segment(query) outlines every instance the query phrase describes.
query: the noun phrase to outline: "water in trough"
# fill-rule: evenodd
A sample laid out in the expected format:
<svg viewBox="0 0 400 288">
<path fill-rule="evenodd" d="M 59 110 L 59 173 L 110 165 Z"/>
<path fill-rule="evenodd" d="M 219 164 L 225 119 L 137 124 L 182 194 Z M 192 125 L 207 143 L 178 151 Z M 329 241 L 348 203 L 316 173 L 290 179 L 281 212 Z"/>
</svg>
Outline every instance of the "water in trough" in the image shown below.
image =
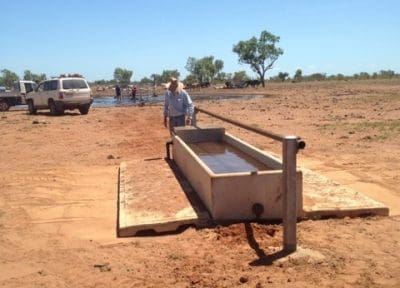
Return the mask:
<svg viewBox="0 0 400 288">
<path fill-rule="evenodd" d="M 204 163 L 216 174 L 223 173 L 248 172 L 272 170 L 264 164 L 233 146 L 225 142 L 200 142 L 198 143 L 194 143 L 188 144 L 189 146 Z"/>
</svg>

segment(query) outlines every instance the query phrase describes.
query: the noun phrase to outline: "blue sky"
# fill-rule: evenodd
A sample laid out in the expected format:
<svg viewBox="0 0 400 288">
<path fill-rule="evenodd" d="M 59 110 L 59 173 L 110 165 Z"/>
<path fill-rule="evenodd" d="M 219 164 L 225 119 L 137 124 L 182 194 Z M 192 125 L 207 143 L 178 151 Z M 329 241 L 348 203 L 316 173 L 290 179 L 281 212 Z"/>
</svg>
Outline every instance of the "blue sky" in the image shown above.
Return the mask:
<svg viewBox="0 0 400 288">
<path fill-rule="evenodd" d="M 133 71 L 133 80 L 139 80 L 154 73 L 160 74 L 164 70 L 178 69 L 182 78 L 188 74 L 185 68 L 188 57 L 200 58 L 211 55 L 224 61 L 224 72 L 231 73 L 245 69 L 250 76 L 256 77 L 246 65 L 238 64 L 238 57 L 232 50 L 233 45 L 242 40 L 247 40 L 254 36 L 258 37 L 261 31 L 266 30 L 280 37 L 279 45 L 285 52 L 277 61 L 272 71 L 266 72 L 268 77 L 287 71 L 292 77 L 296 69 L 303 69 L 303 74 L 320 73 L 350 75 L 360 72 L 372 72 L 389 69 L 400 73 L 400 0 L 337 0 L 333 1 L 313 0 L 305 1 L 229 0 L 146 0 L 140 1 L 72 0 L 64 1 L 50 0 L 20 1 L 0 0 L 0 69 L 8 69 L 22 76 L 24 70 L 30 70 L 34 73 L 44 73 L 48 76 L 76 72 L 83 74 L 88 80 L 112 79 L 114 68 L 119 67 Z"/>
</svg>

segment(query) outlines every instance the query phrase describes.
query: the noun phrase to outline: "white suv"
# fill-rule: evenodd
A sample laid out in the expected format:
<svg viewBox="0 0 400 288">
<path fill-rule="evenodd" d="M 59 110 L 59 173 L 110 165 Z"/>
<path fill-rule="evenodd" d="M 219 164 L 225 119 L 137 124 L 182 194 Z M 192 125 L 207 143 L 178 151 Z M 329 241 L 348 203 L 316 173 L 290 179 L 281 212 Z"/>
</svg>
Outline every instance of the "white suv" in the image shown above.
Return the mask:
<svg viewBox="0 0 400 288">
<path fill-rule="evenodd" d="M 50 113 L 53 115 L 58 115 L 63 114 L 65 109 L 79 109 L 80 113 L 84 115 L 88 114 L 91 105 L 93 100 L 90 87 L 85 79 L 74 75 L 73 77 L 69 77 L 62 76 L 41 82 L 36 89 L 35 92 L 29 93 L 26 97 L 26 102 L 28 105 L 29 114 L 35 114 L 38 109 L 50 109 Z"/>
</svg>

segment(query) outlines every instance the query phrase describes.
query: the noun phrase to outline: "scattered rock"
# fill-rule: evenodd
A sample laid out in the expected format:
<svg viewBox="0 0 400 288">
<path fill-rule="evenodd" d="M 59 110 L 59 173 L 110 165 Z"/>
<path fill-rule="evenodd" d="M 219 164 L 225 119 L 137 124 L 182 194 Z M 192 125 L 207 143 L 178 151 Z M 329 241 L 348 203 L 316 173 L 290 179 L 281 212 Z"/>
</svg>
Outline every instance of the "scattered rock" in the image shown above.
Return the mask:
<svg viewBox="0 0 400 288">
<path fill-rule="evenodd" d="M 107 159 L 115 159 L 115 157 L 114 156 L 110 154 L 110 155 L 107 156 Z"/>
<path fill-rule="evenodd" d="M 369 135 L 368 135 L 364 137 L 363 136 L 362 140 L 372 140 L 372 137 Z"/>
<path fill-rule="evenodd" d="M 33 119 L 32 124 L 46 124 L 48 123 L 44 120 L 36 120 L 38 119 L 34 120 Z"/>
<path fill-rule="evenodd" d="M 38 274 L 42 276 L 46 276 L 47 274 L 44 270 L 40 270 L 39 269 Z"/>
<path fill-rule="evenodd" d="M 268 228 L 266 231 L 266 232 L 270 237 L 274 237 L 276 232 L 277 231 L 273 228 Z"/>
<path fill-rule="evenodd" d="M 247 283 L 249 279 L 248 276 L 241 276 L 239 279 L 240 283 Z"/>
<path fill-rule="evenodd" d="M 201 279 L 197 276 L 192 276 L 190 280 L 191 285 L 195 285 L 201 282 Z"/>
<path fill-rule="evenodd" d="M 111 271 L 111 267 L 109 263 L 106 263 L 102 264 L 94 264 L 94 268 L 98 268 L 100 271 L 101 272 L 106 272 Z"/>
</svg>

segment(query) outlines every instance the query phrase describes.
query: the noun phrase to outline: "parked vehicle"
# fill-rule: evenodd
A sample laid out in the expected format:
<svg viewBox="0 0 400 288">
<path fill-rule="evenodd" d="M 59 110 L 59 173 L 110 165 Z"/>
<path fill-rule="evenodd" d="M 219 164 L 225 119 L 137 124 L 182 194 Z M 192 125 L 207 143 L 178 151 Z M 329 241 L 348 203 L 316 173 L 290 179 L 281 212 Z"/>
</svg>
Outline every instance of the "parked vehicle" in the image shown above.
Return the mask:
<svg viewBox="0 0 400 288">
<path fill-rule="evenodd" d="M 35 92 L 29 94 L 26 99 L 28 106 L 29 113 L 34 114 L 41 109 L 50 109 L 50 113 L 53 115 L 58 115 L 63 114 L 65 110 L 79 109 L 80 113 L 84 115 L 88 114 L 91 105 L 93 101 L 91 90 L 86 80 L 82 77 L 74 75 L 73 77 L 61 75 L 63 76 L 43 81 L 39 84 Z"/>
<path fill-rule="evenodd" d="M 30 92 L 34 91 L 37 86 L 36 82 L 31 81 L 19 80 L 21 81 L 16 81 L 13 85 L 11 90 L 10 91 L 6 91 L 4 86 L 3 88 L 5 89 L 0 89 L 0 111 L 5 111 L 9 110 L 11 106 L 25 104 L 26 97 Z"/>
</svg>

